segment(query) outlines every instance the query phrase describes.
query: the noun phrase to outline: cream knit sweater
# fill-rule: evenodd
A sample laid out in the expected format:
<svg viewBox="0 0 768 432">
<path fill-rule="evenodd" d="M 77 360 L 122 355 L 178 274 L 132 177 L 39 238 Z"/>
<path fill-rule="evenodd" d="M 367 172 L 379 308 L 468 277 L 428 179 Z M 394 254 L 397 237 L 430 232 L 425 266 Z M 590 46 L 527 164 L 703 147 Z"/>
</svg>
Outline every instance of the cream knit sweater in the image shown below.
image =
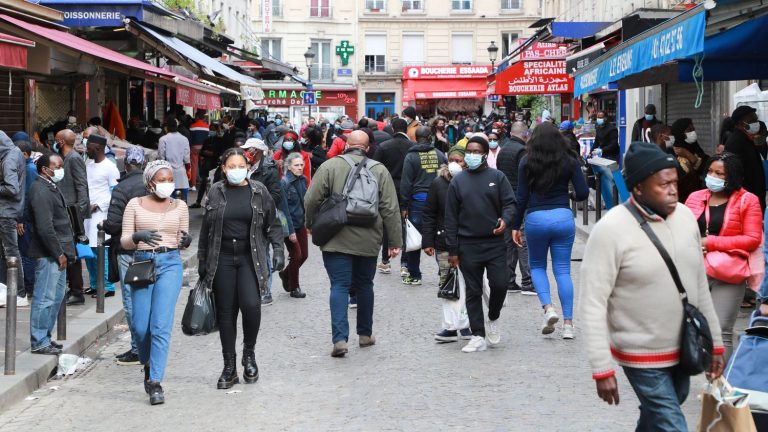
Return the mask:
<svg viewBox="0 0 768 432">
<path fill-rule="evenodd" d="M 617 206 L 608 212 L 594 227 L 587 242 L 581 273 L 581 295 L 579 309 L 594 380 L 614 375 L 611 355 L 620 365 L 638 368 L 663 368 L 678 364 L 683 312 L 683 306 L 673 280 L 662 257 L 629 211 L 623 206 Z M 675 263 L 691 304 L 699 308 L 708 321 L 717 355 L 723 351 L 720 327 L 711 299 L 704 267 L 698 226 L 690 210 L 682 204 L 678 204 L 676 210 L 665 219 L 642 212 Z"/>
</svg>

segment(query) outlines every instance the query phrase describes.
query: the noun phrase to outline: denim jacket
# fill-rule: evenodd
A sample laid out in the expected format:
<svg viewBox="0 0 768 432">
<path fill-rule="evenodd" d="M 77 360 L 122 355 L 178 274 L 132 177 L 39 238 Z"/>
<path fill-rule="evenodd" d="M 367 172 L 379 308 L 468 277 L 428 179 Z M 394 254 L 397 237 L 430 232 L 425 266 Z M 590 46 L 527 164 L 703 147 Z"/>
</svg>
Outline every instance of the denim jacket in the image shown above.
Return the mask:
<svg viewBox="0 0 768 432">
<path fill-rule="evenodd" d="M 284 189 L 287 202 L 287 208 L 288 214 L 285 215 L 290 218 L 294 231 L 304 227 L 304 199 L 307 189 L 307 184 L 303 175 L 298 177 L 288 171 L 281 181 Z"/>
<path fill-rule="evenodd" d="M 281 224 L 277 216 L 275 205 L 266 187 L 257 181 L 249 180 L 252 192 L 251 205 L 253 209 L 253 214 L 250 232 L 250 248 L 254 267 L 262 293 L 266 293 L 268 276 L 267 245 L 271 243 L 275 254 L 283 254 L 283 233 Z M 222 240 L 222 233 L 226 203 L 225 188 L 227 187 L 226 180 L 215 183 L 208 192 L 203 207 L 205 212 L 199 238 L 198 251 L 198 259 L 201 265 L 205 265 L 207 278 L 212 279 L 216 272 Z"/>
</svg>

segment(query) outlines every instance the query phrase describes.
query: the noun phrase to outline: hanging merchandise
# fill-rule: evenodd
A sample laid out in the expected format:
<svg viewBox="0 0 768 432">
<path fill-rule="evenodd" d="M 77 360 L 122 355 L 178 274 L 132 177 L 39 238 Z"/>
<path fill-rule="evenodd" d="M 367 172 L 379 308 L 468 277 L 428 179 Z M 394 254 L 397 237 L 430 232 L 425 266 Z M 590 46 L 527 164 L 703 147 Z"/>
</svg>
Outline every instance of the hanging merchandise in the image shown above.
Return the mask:
<svg viewBox="0 0 768 432">
<path fill-rule="evenodd" d="M 110 134 L 123 140 L 126 138 L 126 132 L 124 124 L 117 107 L 113 101 L 109 101 L 105 106 L 103 118 L 103 126 Z"/>
</svg>

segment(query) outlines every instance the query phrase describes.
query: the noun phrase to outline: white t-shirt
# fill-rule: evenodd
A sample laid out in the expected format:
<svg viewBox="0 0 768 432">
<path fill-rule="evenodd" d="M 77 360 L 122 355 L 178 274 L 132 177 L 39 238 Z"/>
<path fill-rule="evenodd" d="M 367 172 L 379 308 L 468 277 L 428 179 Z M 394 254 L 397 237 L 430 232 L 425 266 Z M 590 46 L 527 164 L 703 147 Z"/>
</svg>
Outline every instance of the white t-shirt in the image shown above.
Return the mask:
<svg viewBox="0 0 768 432">
<path fill-rule="evenodd" d="M 100 208 L 92 214 L 90 219 L 86 219 L 84 224 L 91 247 L 97 247 L 97 225 L 106 219 L 111 196 L 112 189 L 117 185 L 120 174 L 114 162 L 106 157 L 102 162 L 98 163 L 90 159 L 86 164 L 86 168 L 89 191 L 90 205 L 96 205 Z M 110 238 L 107 234 L 106 239 Z"/>
</svg>

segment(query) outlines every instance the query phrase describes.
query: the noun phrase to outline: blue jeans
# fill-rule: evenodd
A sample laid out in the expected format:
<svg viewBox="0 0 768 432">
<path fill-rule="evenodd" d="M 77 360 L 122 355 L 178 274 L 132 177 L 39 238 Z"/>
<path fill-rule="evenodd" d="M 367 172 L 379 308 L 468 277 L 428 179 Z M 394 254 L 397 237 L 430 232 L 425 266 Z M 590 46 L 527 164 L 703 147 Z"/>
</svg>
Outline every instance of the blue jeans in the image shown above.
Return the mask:
<svg viewBox="0 0 768 432">
<path fill-rule="evenodd" d="M 138 349 L 134 330 L 132 324 L 132 313 L 133 305 L 130 285 L 123 283 L 128 266 L 133 262 L 133 255 L 120 253 L 118 256 L 118 261 L 119 273 L 123 306 L 125 313 L 126 320 L 128 324 L 131 335 L 131 352 L 138 353 Z"/>
<path fill-rule="evenodd" d="M 552 304 L 550 293 L 550 286 L 547 274 L 547 253 L 551 250 L 552 265 L 565 320 L 571 320 L 573 315 L 573 283 L 570 273 L 572 249 L 575 237 L 575 224 L 571 210 L 563 208 L 535 211 L 527 214 L 525 221 L 526 238 L 529 251 L 529 257 L 531 278 L 542 305 Z"/>
<path fill-rule="evenodd" d="M 605 204 L 606 209 L 610 209 L 615 205 L 613 202 L 613 194 L 614 180 L 612 171 L 606 167 L 594 166 L 593 164 L 592 168 L 594 173 L 600 176 L 601 194 L 603 201 Z"/>
<path fill-rule="evenodd" d="M 323 261 L 331 283 L 330 304 L 333 343 L 341 341 L 347 341 L 349 336 L 348 307 L 350 288 L 354 285 L 358 304 L 357 313 L 357 335 L 372 336 L 374 298 L 373 281 L 376 272 L 377 256 L 367 257 L 335 252 L 323 252 Z"/>
<path fill-rule="evenodd" d="M 155 263 L 156 279 L 155 283 L 145 288 L 135 288 L 131 290 L 132 300 L 132 324 L 138 349 L 139 358 L 141 363 L 150 365 L 150 380 L 160 382 L 163 378 L 167 360 L 174 319 L 175 308 L 183 281 L 183 267 L 179 250 L 157 254 L 150 252 L 137 251 L 134 256 L 134 260 L 143 260 L 154 259 Z"/>
<path fill-rule="evenodd" d="M 95 258 L 86 258 L 85 260 L 89 276 L 90 288 L 95 290 L 97 287 L 97 276 L 98 268 L 97 263 L 98 251 L 98 247 L 91 247 Z M 105 248 L 105 260 L 104 264 L 105 280 L 105 292 L 115 292 L 114 284 L 108 281 L 106 277 L 108 273 L 108 257 L 109 253 L 107 248 Z"/>
<path fill-rule="evenodd" d="M 640 432 L 651 431 L 672 432 L 687 431 L 688 428 L 685 417 L 681 410 L 681 406 L 688 396 L 690 384 L 690 377 L 682 372 L 676 367 L 653 369 L 644 369 L 624 367 L 624 371 L 640 402 L 640 417 L 638 421 L 636 431 Z"/>
<path fill-rule="evenodd" d="M 422 229 L 423 219 L 422 215 L 425 202 L 412 199 L 410 202 L 408 210 L 408 218 L 417 230 L 421 233 Z M 411 278 L 418 279 L 422 279 L 422 274 L 420 268 L 421 249 L 410 252 L 406 252 L 407 267 Z"/>
<path fill-rule="evenodd" d="M 31 350 L 35 351 L 49 346 L 51 341 L 51 332 L 56 321 L 61 304 L 65 294 L 66 286 L 66 270 L 59 270 L 58 262 L 51 258 L 38 258 L 36 262 L 35 275 L 36 284 L 33 293 L 30 315 Z"/>
</svg>

